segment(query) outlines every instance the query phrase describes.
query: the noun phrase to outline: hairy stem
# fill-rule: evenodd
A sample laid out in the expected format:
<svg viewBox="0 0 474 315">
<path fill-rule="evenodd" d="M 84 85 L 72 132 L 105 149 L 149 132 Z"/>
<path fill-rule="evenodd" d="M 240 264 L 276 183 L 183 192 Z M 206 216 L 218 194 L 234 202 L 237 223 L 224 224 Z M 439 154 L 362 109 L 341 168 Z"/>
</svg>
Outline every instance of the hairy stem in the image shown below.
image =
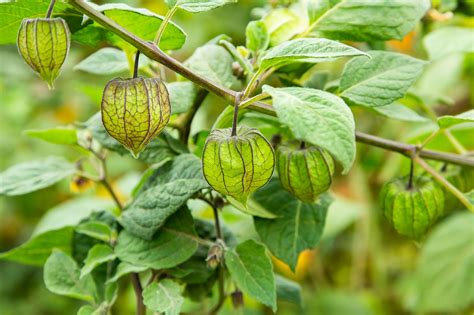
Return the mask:
<svg viewBox="0 0 474 315">
<path fill-rule="evenodd" d="M 440 174 L 429 165 L 422 159 L 420 157 L 416 156 L 414 159 L 416 163 L 428 172 L 437 182 L 443 186 L 459 200 L 469 211 L 474 212 L 474 207 L 469 201 L 464 194 L 460 191 L 447 180 Z"/>
<path fill-rule="evenodd" d="M 70 4 L 79 11 L 118 36 L 139 50 L 143 54 L 167 67 L 171 70 L 179 74 L 198 85 L 224 99 L 231 104 L 234 104 L 237 96 L 237 92 L 217 84 L 204 77 L 197 74 L 173 58 L 167 55 L 159 49 L 152 43 L 143 40 L 127 30 L 112 20 L 90 6 L 83 0 L 70 0 Z M 356 132 L 356 141 L 396 152 L 409 156 L 414 146 L 409 144 L 390 140 L 359 132 Z M 469 166 L 474 166 L 474 159 L 464 156 L 436 151 L 424 150 L 419 150 L 418 155 L 423 158 L 442 161 L 454 164 Z M 274 108 L 266 103 L 256 102 L 248 106 L 250 109 L 271 115 L 276 115 Z"/>
<path fill-rule="evenodd" d="M 49 19 L 51 17 L 54 7 L 56 0 L 51 0 L 46 14 L 45 17 L 45 18 Z"/>
</svg>

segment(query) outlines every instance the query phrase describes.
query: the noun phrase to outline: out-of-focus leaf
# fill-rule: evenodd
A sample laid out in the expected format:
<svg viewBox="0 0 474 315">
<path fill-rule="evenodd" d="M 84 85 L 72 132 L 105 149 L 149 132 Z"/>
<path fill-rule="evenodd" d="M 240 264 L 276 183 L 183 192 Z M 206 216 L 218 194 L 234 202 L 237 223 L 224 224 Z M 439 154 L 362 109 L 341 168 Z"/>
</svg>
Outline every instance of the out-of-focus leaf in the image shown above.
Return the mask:
<svg viewBox="0 0 474 315">
<path fill-rule="evenodd" d="M 94 281 L 90 275 L 80 278 L 80 270 L 73 258 L 66 254 L 60 251 L 54 251 L 49 257 L 44 266 L 44 279 L 47 289 L 56 294 L 62 295 L 90 302 L 93 302 L 95 298 L 96 292 Z"/>
<path fill-rule="evenodd" d="M 440 128 L 448 128 L 461 123 L 472 122 L 470 123 L 474 122 L 474 110 L 469 110 L 467 111 L 455 116 L 448 115 L 440 117 L 439 117 L 437 121 Z"/>
<path fill-rule="evenodd" d="M 238 0 L 164 0 L 170 8 L 176 5 L 180 8 L 193 13 L 198 13 L 211 10 L 222 6 L 231 3 L 236 3 Z"/>
<path fill-rule="evenodd" d="M 279 301 L 283 301 L 292 303 L 302 307 L 301 286 L 297 283 L 278 275 L 274 277 L 276 281 L 277 299 Z"/>
<path fill-rule="evenodd" d="M 264 86 L 263 90 L 271 95 L 273 99 L 273 105 L 281 122 L 288 125 L 295 137 L 326 149 L 337 160 L 343 165 L 343 173 L 347 173 L 351 167 L 355 157 L 355 126 L 352 113 L 349 108 L 342 99 L 330 93 L 313 89 L 292 87 L 288 88 L 273 88 L 269 86 Z"/>
<path fill-rule="evenodd" d="M 170 279 L 165 279 L 154 283 L 145 288 L 143 292 L 143 302 L 151 311 L 163 313 L 166 315 L 179 315 L 184 299 L 181 294 L 182 294 L 182 288 L 179 284 L 174 281 Z"/>
<path fill-rule="evenodd" d="M 307 26 L 307 22 L 299 16 L 290 10 L 285 8 L 270 11 L 268 15 L 264 17 L 263 22 L 265 23 L 268 32 L 270 36 L 270 46 L 275 46 L 283 42 L 292 38 L 296 35 L 304 31 Z"/>
<path fill-rule="evenodd" d="M 315 248 L 319 241 L 323 231 L 327 210 L 331 202 L 331 198 L 327 195 L 322 195 L 317 203 L 303 203 L 292 195 L 283 189 L 277 179 L 273 179 L 269 184 L 252 195 L 252 197 L 256 202 L 276 215 L 275 219 L 267 219 L 254 217 L 255 228 L 261 239 L 275 256 L 282 260 L 295 270 L 299 255 L 303 250 Z"/>
<path fill-rule="evenodd" d="M 270 42 L 270 37 L 266 26 L 263 21 L 252 21 L 247 25 L 246 30 L 246 47 L 254 52 L 264 51 L 268 46 Z"/>
<path fill-rule="evenodd" d="M 34 236 L 29 240 L 20 246 L 9 251 L 0 254 L 0 259 L 9 260 L 29 265 L 42 266 L 55 248 L 67 253 L 71 253 L 71 245 L 74 229 L 71 227 L 65 227 L 57 230 L 50 230 L 41 234 Z"/>
<path fill-rule="evenodd" d="M 262 245 L 252 240 L 247 240 L 231 250 L 226 251 L 225 256 L 225 263 L 231 275 L 233 280 L 237 285 L 240 290 L 264 304 L 272 308 L 275 313 L 277 307 L 276 302 L 276 286 L 272 263 L 266 248 Z"/>
<path fill-rule="evenodd" d="M 14 196 L 26 194 L 53 185 L 66 177 L 73 174 L 76 170 L 75 164 L 70 163 L 62 158 L 56 157 L 50 157 L 45 159 L 18 164 L 11 167 L 0 174 L 0 195 Z"/>
<path fill-rule="evenodd" d="M 442 27 L 430 33 L 424 38 L 423 42 L 429 56 L 430 60 L 436 60 L 451 54 L 458 53 L 465 53 L 474 52 L 474 38 L 472 28 L 462 27 Z"/>
<path fill-rule="evenodd" d="M 78 70 L 98 75 L 108 75 L 120 73 L 125 72 L 129 70 L 129 63 L 125 52 L 121 50 L 114 48 L 110 47 L 106 47 L 99 50 L 90 55 L 77 64 L 74 68 L 74 70 Z M 141 54 L 139 64 L 139 68 L 145 67 L 149 64 L 150 60 L 145 56 Z"/>
<path fill-rule="evenodd" d="M 418 296 L 417 303 L 417 310 L 424 312 L 452 313 L 463 310 L 474 302 L 474 213 L 462 212 L 454 215 L 437 226 L 429 236 L 422 250 L 419 264 L 415 274 L 417 281 L 416 292 Z"/>
<path fill-rule="evenodd" d="M 198 89 L 193 83 L 188 81 L 182 82 L 176 82 L 168 83 L 167 87 L 169 94 L 171 106 L 171 114 L 178 114 L 186 112 L 191 108 L 197 95 Z"/>
<path fill-rule="evenodd" d="M 372 107 L 373 111 L 378 114 L 385 117 L 396 120 L 411 122 L 429 122 L 430 120 L 429 118 L 422 116 L 413 110 L 401 104 L 395 103 L 387 105 L 384 106 Z"/>
<path fill-rule="evenodd" d="M 382 51 L 370 51 L 371 58 L 362 57 L 354 58 L 346 64 L 340 83 L 340 96 L 350 103 L 357 105 L 373 107 L 388 105 L 405 95 L 409 88 L 421 74 L 425 63 L 424 61 L 400 54 Z"/>
<path fill-rule="evenodd" d="M 29 136 L 35 138 L 43 140 L 47 142 L 64 145 L 77 145 L 77 130 L 73 128 L 61 127 L 57 128 L 44 129 L 30 130 L 25 130 L 24 133 Z"/>
</svg>

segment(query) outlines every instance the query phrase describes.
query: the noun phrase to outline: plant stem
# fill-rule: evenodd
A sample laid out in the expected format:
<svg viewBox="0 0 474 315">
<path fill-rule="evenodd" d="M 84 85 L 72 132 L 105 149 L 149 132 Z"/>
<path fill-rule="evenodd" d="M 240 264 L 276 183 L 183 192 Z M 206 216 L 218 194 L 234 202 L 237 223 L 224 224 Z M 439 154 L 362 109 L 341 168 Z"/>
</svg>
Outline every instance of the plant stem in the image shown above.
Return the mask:
<svg viewBox="0 0 474 315">
<path fill-rule="evenodd" d="M 204 77 L 197 74 L 173 58 L 165 54 L 153 44 L 143 40 L 127 30 L 100 12 L 91 7 L 84 0 L 71 0 L 70 4 L 79 11 L 118 36 L 139 50 L 148 57 L 158 62 L 191 81 L 222 98 L 233 105 L 237 96 L 237 92 L 217 84 Z M 390 140 L 356 131 L 356 141 L 388 150 L 396 152 L 409 156 L 414 145 L 404 143 Z M 442 161 L 454 164 L 469 166 L 474 166 L 474 159 L 458 155 L 436 151 L 424 150 L 419 150 L 418 155 L 423 158 Z M 266 103 L 256 102 L 248 106 L 250 109 L 274 116 L 276 115 L 274 108 Z"/>
<path fill-rule="evenodd" d="M 56 0 L 51 0 L 46 14 L 45 18 L 49 19 L 51 17 L 54 7 Z"/>
<path fill-rule="evenodd" d="M 452 134 L 449 129 L 443 129 L 443 132 L 447 138 L 448 139 L 459 154 L 466 154 L 467 152 L 467 151 L 464 147 Z"/>
<path fill-rule="evenodd" d="M 230 42 L 226 40 L 221 40 L 220 39 L 219 44 L 223 45 L 226 49 L 237 61 L 244 70 L 246 72 L 247 76 L 251 76 L 253 75 L 253 71 L 252 66 L 248 61 L 248 60 L 242 57 L 242 56 Z"/>
<path fill-rule="evenodd" d="M 237 134 L 238 115 L 240 101 L 241 99 L 241 93 L 238 93 L 235 99 L 234 104 L 233 122 L 232 127 L 231 136 L 236 136 Z"/>
<path fill-rule="evenodd" d="M 474 212 L 474 207 L 469 201 L 464 194 L 460 191 L 447 180 L 440 174 L 429 165 L 420 157 L 416 156 L 413 160 L 424 169 L 437 181 L 442 185 L 451 193 L 462 203 L 464 204 L 469 211 Z"/>
<path fill-rule="evenodd" d="M 225 290 L 224 267 L 221 261 L 218 272 L 218 282 L 219 298 L 217 304 L 213 308 L 210 313 L 211 315 L 217 314 L 219 310 L 222 306 L 225 300 L 226 296 Z M 211 202 L 210 204 L 213 210 L 214 219 L 215 225 L 216 238 L 219 243 L 224 244 L 223 234 L 220 223 L 219 214 L 219 210 L 216 206 L 214 202 Z"/>
<path fill-rule="evenodd" d="M 414 157 L 413 155 L 410 159 L 410 167 L 409 178 L 407 186 L 407 190 L 411 190 L 413 186 L 414 168 Z"/>
<path fill-rule="evenodd" d="M 133 78 L 137 78 L 138 74 L 139 62 L 140 52 L 138 49 L 135 55 L 134 65 Z"/>
<path fill-rule="evenodd" d="M 136 272 L 131 274 L 131 279 L 134 289 L 136 297 L 137 305 L 136 315 L 144 315 L 146 314 L 146 310 L 145 306 L 143 302 L 142 292 L 142 288 L 139 276 Z"/>
<path fill-rule="evenodd" d="M 241 109 L 245 108 L 257 102 L 266 98 L 270 97 L 271 96 L 267 93 L 262 93 L 247 99 L 246 100 L 241 102 L 239 106 L 240 110 Z"/>
<path fill-rule="evenodd" d="M 177 5 L 175 5 L 167 12 L 164 19 L 160 25 L 160 26 L 155 37 L 154 42 L 158 48 L 162 36 L 172 16 L 173 16 L 177 9 L 178 8 Z"/>
</svg>

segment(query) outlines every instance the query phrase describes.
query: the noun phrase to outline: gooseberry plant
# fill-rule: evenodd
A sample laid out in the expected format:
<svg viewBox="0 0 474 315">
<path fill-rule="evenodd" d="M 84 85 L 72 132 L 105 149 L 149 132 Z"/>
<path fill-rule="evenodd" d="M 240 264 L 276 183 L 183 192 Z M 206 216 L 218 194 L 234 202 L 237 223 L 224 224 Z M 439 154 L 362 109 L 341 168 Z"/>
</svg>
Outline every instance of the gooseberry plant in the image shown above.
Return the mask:
<svg viewBox="0 0 474 315">
<path fill-rule="evenodd" d="M 130 78 L 112 78 L 104 88 L 100 113 L 72 127 L 61 127 L 30 132 L 33 136 L 53 143 L 73 145 L 82 148 L 82 156 L 72 162 L 56 157 L 15 165 L 0 174 L 0 194 L 8 196 L 21 195 L 47 187 L 70 176 L 75 186 L 94 181 L 103 185 L 115 203 L 113 211 L 95 211 L 92 205 L 72 220 L 42 224 L 25 244 L 1 254 L 0 258 L 33 265 L 44 265 L 44 281 L 50 292 L 86 301 L 77 314 L 109 314 L 117 296 L 120 278 L 128 276 L 136 294 L 136 312 L 140 315 L 150 312 L 169 314 L 192 311 L 185 302 L 191 300 L 198 303 L 197 312 L 217 314 L 228 298 L 236 309 L 243 306 L 247 296 L 276 312 L 279 301 L 299 295 L 298 285 L 274 274 L 271 257 L 275 256 L 295 270 L 300 252 L 316 247 L 321 237 L 327 212 L 333 200 L 329 191 L 335 174 L 347 175 L 356 159 L 356 142 L 399 153 L 410 159 L 409 175 L 386 183 L 381 192 L 380 211 L 399 233 L 420 242 L 429 228 L 454 207 L 474 211 L 472 179 L 474 160 L 451 132 L 453 126 L 474 121 L 473 110 L 454 116 L 437 116 L 427 107 L 424 115 L 396 102 L 406 96 L 428 62 L 447 51 L 430 37 L 425 40 L 429 61 L 382 49 L 384 41 L 402 38 L 414 29 L 430 7 L 429 1 L 395 0 L 311 0 L 279 5 L 274 3 L 263 8 L 260 18 L 247 24 L 245 46 L 235 46 L 227 35 L 218 36 L 200 47 L 183 63 L 171 56 L 184 45 L 186 34 L 172 19 L 178 9 L 198 14 L 225 5 L 239 6 L 232 0 L 165 0 L 170 9 L 165 16 L 121 3 L 99 5 L 81 0 L 58 1 L 19 1 L 0 4 L 0 10 L 9 14 L 2 22 L 2 44 L 17 43 L 19 52 L 28 65 L 52 88 L 72 43 L 95 45 L 105 43 L 112 47 L 102 48 L 77 65 L 78 69 L 93 73 L 109 71 L 111 56 L 121 55 L 130 63 Z M 353 111 L 361 108 L 387 117 L 429 124 L 434 130 L 423 142 L 412 144 L 395 141 L 357 131 Z M 112 154 L 129 155 L 149 166 L 130 199 L 124 203 L 111 185 L 106 169 L 107 157 Z M 191 137 L 191 127 L 196 113 L 210 94 L 215 94 L 228 104 L 203 138 Z M 231 207 L 253 218 L 256 234 L 244 238 L 235 236 L 222 219 L 222 212 Z M 213 222 L 193 217 L 188 203 L 198 199 L 211 207 Z M 428 150 L 424 147 L 438 134 L 445 134 L 457 153 Z M 313 66 L 344 59 L 345 66 L 337 80 L 328 81 L 329 75 Z M 173 83 L 156 72 L 162 66 L 179 75 Z M 267 125 L 266 132 L 259 131 L 258 125 Z M 258 127 L 245 125 L 248 120 Z"/>
</svg>

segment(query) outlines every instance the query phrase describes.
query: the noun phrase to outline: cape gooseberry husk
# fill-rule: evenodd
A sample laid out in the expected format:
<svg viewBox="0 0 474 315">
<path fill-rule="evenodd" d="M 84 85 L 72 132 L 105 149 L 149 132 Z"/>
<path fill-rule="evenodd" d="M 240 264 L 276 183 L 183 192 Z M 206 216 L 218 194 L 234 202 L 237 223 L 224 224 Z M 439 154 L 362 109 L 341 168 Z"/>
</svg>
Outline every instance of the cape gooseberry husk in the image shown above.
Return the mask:
<svg viewBox="0 0 474 315">
<path fill-rule="evenodd" d="M 163 130 L 169 121 L 171 110 L 168 91 L 163 81 L 157 78 L 139 78 L 125 79 L 117 78 L 109 81 L 104 90 L 102 99 L 101 110 L 101 114 L 104 127 L 109 134 L 127 148 L 132 153 L 134 157 L 138 157 L 139 153 L 143 150 L 150 141 Z"/>
<path fill-rule="evenodd" d="M 277 147 L 277 165 L 280 181 L 283 188 L 291 193 L 303 202 L 311 203 L 315 201 L 320 194 L 328 190 L 332 182 L 332 178 L 334 173 L 334 162 L 329 153 L 318 147 L 312 146 L 304 148 L 298 148 L 286 145 Z"/>
<path fill-rule="evenodd" d="M 408 177 L 393 180 L 385 184 L 382 189 L 380 194 L 381 206 L 384 215 L 390 222 L 398 233 L 409 237 L 413 239 L 419 239 L 444 211 L 444 194 L 442 188 L 430 179 L 423 177 L 417 177 L 413 179 L 413 185 L 411 189 L 407 189 Z"/>
<path fill-rule="evenodd" d="M 203 152 L 202 160 L 204 177 L 211 187 L 219 193 L 232 197 L 245 205 L 249 194 L 266 184 L 272 176 L 274 168 L 275 162 L 274 152 L 272 147 L 265 137 L 256 129 L 243 126 L 238 128 L 236 137 L 231 135 L 231 128 L 225 129 L 216 129 L 211 132 L 207 139 Z"/>
<path fill-rule="evenodd" d="M 61 18 L 36 18 L 32 19 L 23 19 L 18 33 L 17 44 L 19 52 L 23 58 L 32 69 L 39 74 L 42 79 L 47 82 L 50 89 L 53 89 L 53 83 L 59 74 L 62 66 L 67 56 L 70 45 L 70 33 L 66 22 Z"/>
</svg>

